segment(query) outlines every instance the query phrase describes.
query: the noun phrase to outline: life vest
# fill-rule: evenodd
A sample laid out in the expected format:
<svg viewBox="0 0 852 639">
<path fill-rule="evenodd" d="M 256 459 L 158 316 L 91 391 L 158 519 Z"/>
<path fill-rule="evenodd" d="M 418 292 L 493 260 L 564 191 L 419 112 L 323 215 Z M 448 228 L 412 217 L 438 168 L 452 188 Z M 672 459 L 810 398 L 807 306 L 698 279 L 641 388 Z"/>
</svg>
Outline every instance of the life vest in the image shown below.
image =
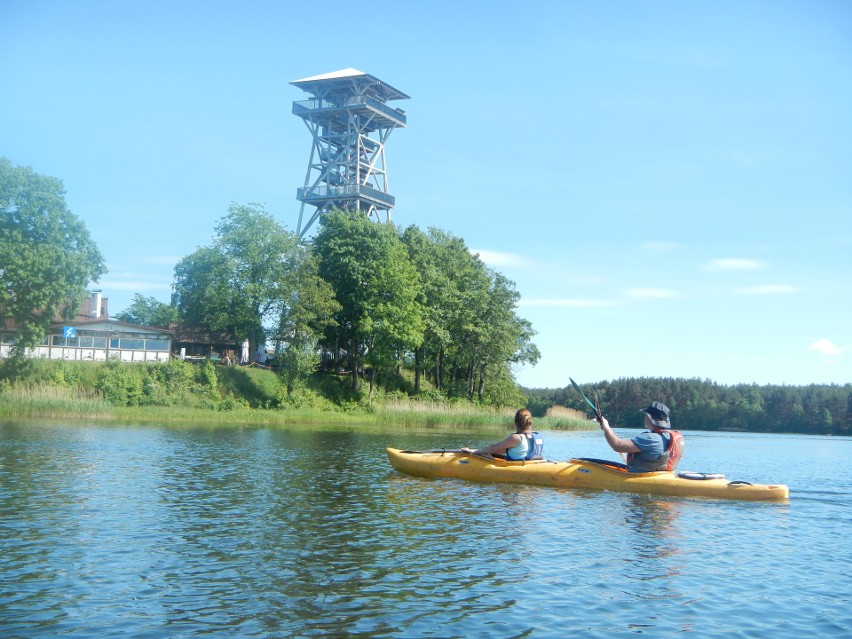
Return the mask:
<svg viewBox="0 0 852 639">
<path fill-rule="evenodd" d="M 513 461 L 523 461 L 541 458 L 543 450 L 543 439 L 539 433 L 535 431 L 531 433 L 520 433 L 527 441 L 527 453 L 522 457 L 516 458 L 512 457 L 509 453 L 512 449 L 507 450 L 506 459 Z"/>
<path fill-rule="evenodd" d="M 685 446 L 684 439 L 681 433 L 675 430 L 655 429 L 653 432 L 660 435 L 663 440 L 664 448 L 663 454 L 656 460 L 647 460 L 642 458 L 640 453 L 628 453 L 627 458 L 628 466 L 632 469 L 644 471 L 674 471 L 683 455 Z M 667 433 L 669 437 L 664 437 L 662 433 Z"/>
</svg>

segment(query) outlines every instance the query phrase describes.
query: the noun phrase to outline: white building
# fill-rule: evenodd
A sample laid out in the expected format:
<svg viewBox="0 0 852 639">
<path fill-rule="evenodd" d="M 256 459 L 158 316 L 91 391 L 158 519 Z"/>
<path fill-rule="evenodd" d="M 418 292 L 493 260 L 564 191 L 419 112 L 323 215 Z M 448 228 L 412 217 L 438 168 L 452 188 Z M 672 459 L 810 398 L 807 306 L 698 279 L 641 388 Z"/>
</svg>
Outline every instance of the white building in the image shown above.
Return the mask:
<svg viewBox="0 0 852 639">
<path fill-rule="evenodd" d="M 110 319 L 106 313 L 107 301 L 97 290 L 86 301 L 81 312 L 71 321 L 53 321 L 41 345 L 27 351 L 27 357 L 84 361 L 166 362 L 170 356 L 174 334 L 170 329 L 142 326 Z M 16 340 L 16 328 L 8 324 L 4 327 L 0 324 L 0 357 L 5 358 L 9 357 Z"/>
</svg>

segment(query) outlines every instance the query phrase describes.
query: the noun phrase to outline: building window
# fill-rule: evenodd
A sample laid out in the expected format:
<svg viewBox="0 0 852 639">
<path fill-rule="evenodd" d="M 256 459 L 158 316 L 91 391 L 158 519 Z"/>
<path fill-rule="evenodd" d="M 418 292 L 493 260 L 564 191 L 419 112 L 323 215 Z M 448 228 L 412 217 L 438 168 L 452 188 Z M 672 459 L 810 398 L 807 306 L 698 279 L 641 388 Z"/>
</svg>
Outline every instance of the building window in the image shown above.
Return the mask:
<svg viewBox="0 0 852 639">
<path fill-rule="evenodd" d="M 70 337 L 66 338 L 61 335 L 51 335 L 51 342 L 53 346 L 68 347 L 79 347 L 79 337 Z"/>
<path fill-rule="evenodd" d="M 152 339 L 148 339 L 146 342 L 146 349 L 150 351 L 167 351 L 170 349 L 170 345 L 169 340 Z"/>
<path fill-rule="evenodd" d="M 107 341 L 105 337 L 82 336 L 78 338 L 79 340 L 79 347 L 84 348 L 94 348 L 105 349 Z"/>
</svg>

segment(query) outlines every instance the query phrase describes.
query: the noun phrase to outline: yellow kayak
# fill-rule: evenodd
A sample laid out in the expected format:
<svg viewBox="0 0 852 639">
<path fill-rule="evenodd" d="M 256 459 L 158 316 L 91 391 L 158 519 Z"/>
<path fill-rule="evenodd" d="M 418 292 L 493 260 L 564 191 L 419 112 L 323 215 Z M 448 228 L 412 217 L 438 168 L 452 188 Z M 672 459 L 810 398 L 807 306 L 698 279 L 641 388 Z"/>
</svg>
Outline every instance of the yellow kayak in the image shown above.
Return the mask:
<svg viewBox="0 0 852 639">
<path fill-rule="evenodd" d="M 431 478 L 443 477 L 488 482 L 518 483 L 558 487 L 617 491 L 645 494 L 741 500 L 783 500 L 789 497 L 788 486 L 780 484 L 765 485 L 729 481 L 722 475 L 711 475 L 700 473 L 675 473 L 667 471 L 628 473 L 624 464 L 594 459 L 574 459 L 564 462 L 542 460 L 524 461 L 508 461 L 453 451 L 410 451 L 388 448 L 386 452 L 393 468 L 408 475 Z"/>
</svg>

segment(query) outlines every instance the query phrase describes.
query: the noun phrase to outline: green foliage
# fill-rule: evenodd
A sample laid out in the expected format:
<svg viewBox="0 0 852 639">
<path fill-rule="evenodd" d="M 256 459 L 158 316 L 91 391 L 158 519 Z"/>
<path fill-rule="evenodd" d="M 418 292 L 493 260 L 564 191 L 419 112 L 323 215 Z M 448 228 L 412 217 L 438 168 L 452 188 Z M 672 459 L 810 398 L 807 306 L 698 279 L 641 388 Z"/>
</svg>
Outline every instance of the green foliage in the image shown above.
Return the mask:
<svg viewBox="0 0 852 639">
<path fill-rule="evenodd" d="M 422 307 L 417 300 L 419 292 L 418 273 L 409 260 L 407 251 L 392 226 L 374 223 L 360 212 L 333 211 L 324 215 L 320 230 L 314 242 L 314 249 L 319 261 L 318 272 L 331 286 L 340 305 L 335 325 L 327 331 L 329 343 L 339 343 L 348 352 L 353 388 L 358 389 L 359 371 L 366 360 L 375 368 L 393 367 L 399 353 L 420 345 L 424 328 Z"/>
<path fill-rule="evenodd" d="M 280 393 L 280 383 L 277 375 L 269 370 L 253 367 L 221 367 L 219 371 L 220 388 L 223 395 L 241 398 L 250 406 L 254 408 L 273 408 L 278 405 Z"/>
<path fill-rule="evenodd" d="M 11 385 L 26 386 L 53 386 L 74 389 L 92 387 L 97 373 L 96 369 L 89 363 L 60 360 L 12 358 L 4 361 L 0 360 L 0 379 Z"/>
<path fill-rule="evenodd" d="M 191 364 L 178 359 L 172 359 L 166 362 L 152 365 L 149 368 L 149 373 L 152 379 L 162 385 L 167 395 L 174 396 L 181 396 L 195 382 L 195 367 Z M 215 370 L 214 372 L 214 385 L 215 383 Z"/>
<path fill-rule="evenodd" d="M 131 306 L 118 314 L 115 318 L 120 321 L 147 326 L 168 327 L 178 320 L 178 312 L 176 308 L 158 301 L 153 297 L 148 297 L 135 293 Z"/>
<path fill-rule="evenodd" d="M 319 411 L 329 411 L 335 409 L 335 405 L 322 395 L 314 390 L 306 387 L 301 387 L 291 392 L 287 392 L 286 387 L 282 385 L 279 390 L 278 398 L 278 403 L 281 408 L 287 410 L 302 409 L 300 410 L 309 409 Z"/>
<path fill-rule="evenodd" d="M 786 432 L 852 435 L 852 384 L 795 386 L 721 385 L 708 380 L 669 378 L 629 378 L 584 385 L 587 392 L 597 392 L 606 415 L 613 425 L 628 428 L 642 428 L 642 417 L 638 409 L 657 399 L 668 405 L 672 411 L 672 421 L 675 428 L 709 430 L 745 430 L 753 432 Z M 562 405 L 589 413 L 573 387 L 567 386 L 559 389 L 527 389 L 528 405 Z"/>
<path fill-rule="evenodd" d="M 179 262 L 175 269 L 173 304 L 178 310 L 182 323 L 203 328 L 212 333 L 224 333 L 236 342 L 249 338 L 251 351 L 264 342 L 267 335 L 276 331 L 280 323 L 283 302 L 291 292 L 291 260 L 297 245 L 297 237 L 283 229 L 277 221 L 258 204 L 240 205 L 232 204 L 227 215 L 218 223 L 213 246 L 199 249 Z"/>
<path fill-rule="evenodd" d="M 216 410 L 221 411 L 234 411 L 251 408 L 250 407 L 249 403 L 244 399 L 228 395 L 215 405 Z"/>
<path fill-rule="evenodd" d="M 102 367 L 95 387 L 109 403 L 116 405 L 127 406 L 133 406 L 142 404 L 146 386 L 144 372 L 144 365 L 139 364 L 133 365 L 128 365 L 117 363 L 109 363 Z"/>
<path fill-rule="evenodd" d="M 196 380 L 200 387 L 202 392 L 212 396 L 217 396 L 218 382 L 218 375 L 215 365 L 209 360 L 205 359 L 202 363 L 196 365 Z"/>
<path fill-rule="evenodd" d="M 82 221 L 70 212 L 65 201 L 63 184 L 58 179 L 37 174 L 28 167 L 14 167 L 7 158 L 0 158 L 0 283 L 0 317 L 14 319 L 19 326 L 15 351 L 20 354 L 27 347 L 33 347 L 40 343 L 55 315 L 70 318 L 76 307 L 85 296 L 88 284 L 99 279 L 106 271 L 103 258 Z"/>
<path fill-rule="evenodd" d="M 317 258 L 300 247 L 294 251 L 290 271 L 290 284 L 287 297 L 282 302 L 282 310 L 278 334 L 280 351 L 275 360 L 288 394 L 292 394 L 297 387 L 303 386 L 309 375 L 316 370 L 320 360 L 317 352 L 319 340 L 324 331 L 335 328 L 335 316 L 341 309 L 328 282 L 319 276 Z"/>
<path fill-rule="evenodd" d="M 412 262 L 418 270 L 422 285 L 419 301 L 425 310 L 425 330 L 423 342 L 415 351 L 415 390 L 420 391 L 422 373 L 429 373 L 436 387 L 443 390 L 451 397 L 463 397 L 493 404 L 516 395 L 515 382 L 506 367 L 510 363 L 536 363 L 541 355 L 531 341 L 534 333 L 530 324 L 516 315 L 515 309 L 519 296 L 513 283 L 498 273 L 487 269 L 478 257 L 472 254 L 461 239 L 438 229 L 429 229 L 428 235 L 412 225 L 402 235 Z"/>
</svg>

